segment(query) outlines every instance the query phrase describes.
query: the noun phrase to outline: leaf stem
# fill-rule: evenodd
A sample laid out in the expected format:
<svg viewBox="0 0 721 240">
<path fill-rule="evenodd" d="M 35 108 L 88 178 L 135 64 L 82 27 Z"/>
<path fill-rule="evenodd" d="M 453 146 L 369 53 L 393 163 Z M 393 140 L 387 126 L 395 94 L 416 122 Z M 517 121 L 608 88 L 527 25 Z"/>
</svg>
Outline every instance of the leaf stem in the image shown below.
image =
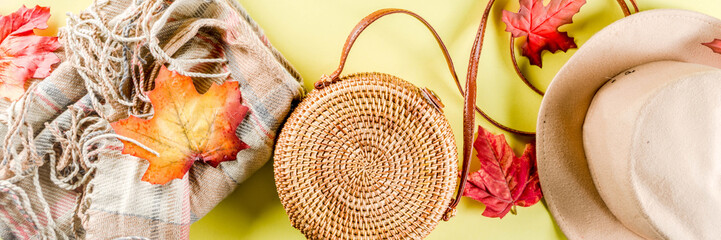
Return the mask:
<svg viewBox="0 0 721 240">
<path fill-rule="evenodd" d="M 158 157 L 160 157 L 159 153 L 153 149 L 145 145 L 134 139 L 120 135 L 116 134 L 108 133 L 100 135 L 99 135 L 90 139 L 86 142 L 93 142 L 103 138 L 117 138 L 117 139 L 132 143 Z"/>
<path fill-rule="evenodd" d="M 516 59 L 514 38 L 512 35 L 510 38 L 510 55 L 514 68 L 515 71 L 519 78 L 532 90 L 542 96 L 544 96 L 544 92 L 539 89 L 536 87 L 531 83 L 529 81 L 524 75 L 521 71 Z"/>
</svg>

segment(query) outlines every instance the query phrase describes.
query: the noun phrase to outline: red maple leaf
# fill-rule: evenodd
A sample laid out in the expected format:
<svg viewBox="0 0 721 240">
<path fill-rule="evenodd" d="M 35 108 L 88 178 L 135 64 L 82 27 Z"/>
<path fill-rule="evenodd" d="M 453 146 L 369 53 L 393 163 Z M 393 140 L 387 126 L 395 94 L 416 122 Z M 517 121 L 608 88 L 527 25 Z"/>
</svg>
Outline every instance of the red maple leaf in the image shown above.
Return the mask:
<svg viewBox="0 0 721 240">
<path fill-rule="evenodd" d="M 566 52 L 569 49 L 577 47 L 573 38 L 568 36 L 567 32 L 559 32 L 558 29 L 561 25 L 572 23 L 572 18 L 586 2 L 585 0 L 551 0 L 547 6 L 543 7 L 543 0 L 520 0 L 520 8 L 517 14 L 504 10 L 502 19 L 506 26 L 506 31 L 511 33 L 516 38 L 524 36 L 528 37 L 522 47 L 522 55 L 527 57 L 532 65 L 536 65 L 542 68 L 542 62 L 541 55 L 542 51 L 547 50 L 553 53 L 559 50 Z"/>
<path fill-rule="evenodd" d="M 516 157 L 503 135 L 494 135 L 479 126 L 478 135 L 474 145 L 481 167 L 478 171 L 470 174 L 463 195 L 484 203 L 486 207 L 482 215 L 488 217 L 497 217 L 502 218 L 511 210 L 515 215 L 515 206 L 528 207 L 538 202 L 542 197 L 536 164 L 535 147 L 533 143 L 528 143 L 521 157 Z"/>
<path fill-rule="evenodd" d="M 721 39 L 715 39 L 714 41 L 707 43 L 701 43 L 704 45 L 708 47 L 716 53 L 717 53 L 721 54 Z"/>
<path fill-rule="evenodd" d="M 12 100 L 16 100 L 24 93 L 26 80 L 32 78 L 45 78 L 50 74 L 53 64 L 60 62 L 60 60 L 53 52 L 60 47 L 57 37 L 52 37 L 38 36 L 34 34 L 34 29 L 45 29 L 49 26 L 46 23 L 50 16 L 49 8 L 36 6 L 35 8 L 29 9 L 23 6 L 17 11 L 9 15 L 0 17 L 0 98 L 6 98 Z"/>
<path fill-rule="evenodd" d="M 120 140 L 124 143 L 123 153 L 145 159 L 149 162 L 149 166 L 141 180 L 155 184 L 164 184 L 172 180 L 184 177 L 195 162 L 204 162 L 216 168 L 221 162 L 236 160 L 236 155 L 240 151 L 250 147 L 236 136 L 236 130 L 246 115 L 248 107 L 242 105 L 238 82 L 228 81 L 221 85 L 213 84 L 205 94 L 198 94 L 191 78 L 169 71 L 163 65 L 155 81 L 155 89 L 147 93 L 154 108 L 154 114 L 151 119 L 145 120 L 133 116 L 111 124 L 117 134 L 137 141 L 146 147 L 142 147 L 134 143 Z"/>
</svg>

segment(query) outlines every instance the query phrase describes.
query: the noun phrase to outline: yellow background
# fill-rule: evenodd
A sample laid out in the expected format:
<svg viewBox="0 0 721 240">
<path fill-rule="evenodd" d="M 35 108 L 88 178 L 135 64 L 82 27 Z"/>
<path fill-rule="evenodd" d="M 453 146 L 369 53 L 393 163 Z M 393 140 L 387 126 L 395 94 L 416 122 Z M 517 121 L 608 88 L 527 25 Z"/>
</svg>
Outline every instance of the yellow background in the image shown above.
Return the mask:
<svg viewBox="0 0 721 240">
<path fill-rule="evenodd" d="M 391 7 L 408 9 L 420 14 L 430 22 L 444 39 L 453 57 L 460 77 L 464 78 L 470 49 L 486 0 L 459 0 L 437 1 L 409 0 L 239 0 L 263 28 L 271 41 L 295 66 L 305 79 L 304 85 L 309 89 L 321 74 L 330 74 L 337 65 L 340 51 L 348 33 L 360 19 L 374 10 Z M 351 54 L 345 73 L 372 71 L 389 73 L 434 90 L 446 104 L 445 113 L 451 123 L 460 149 L 462 98 L 457 92 L 443 61 L 442 56 L 433 39 L 422 25 L 409 17 L 397 15 L 384 18 L 375 24 L 362 35 Z M 205 217 L 191 227 L 191 239 L 303 239 L 302 235 L 290 225 L 275 190 L 271 163 L 269 162 Z M 498 0 L 491 15 L 479 71 L 478 102 L 487 112 L 501 122 L 522 130 L 534 130 L 541 97 L 526 87 L 516 76 L 511 65 L 508 50 L 509 33 L 504 32 L 505 25 L 500 21 L 502 9 L 517 11 L 518 0 Z M 464 198 L 455 217 L 450 222 L 442 222 L 427 239 L 558 239 L 564 237 L 542 203 L 528 208 L 519 208 L 518 215 L 509 215 L 501 220 L 482 217 L 483 205 L 468 198 Z M 586 4 L 574 19 L 574 23 L 561 28 L 575 38 L 579 47 L 594 33 L 623 16 L 615 0 L 588 0 Z M 89 5 L 92 0 L 1 0 L 0 14 L 4 15 L 14 11 L 24 4 L 30 7 L 38 4 L 51 7 L 50 29 L 42 34 L 55 34 L 57 27 L 64 25 L 66 12 L 77 13 Z M 534 84 L 544 90 L 555 74 L 575 51 L 571 49 L 568 53 L 544 54 L 544 68 L 530 67 L 524 57 L 518 62 Z M 693 10 L 721 18 L 721 4 L 716 0 L 638 0 L 642 10 L 661 8 L 677 8 Z M 507 135 L 518 153 L 528 139 Z M 491 127 L 486 121 L 476 120 L 485 127 Z M 499 129 L 489 128 L 493 132 L 500 133 Z"/>
</svg>

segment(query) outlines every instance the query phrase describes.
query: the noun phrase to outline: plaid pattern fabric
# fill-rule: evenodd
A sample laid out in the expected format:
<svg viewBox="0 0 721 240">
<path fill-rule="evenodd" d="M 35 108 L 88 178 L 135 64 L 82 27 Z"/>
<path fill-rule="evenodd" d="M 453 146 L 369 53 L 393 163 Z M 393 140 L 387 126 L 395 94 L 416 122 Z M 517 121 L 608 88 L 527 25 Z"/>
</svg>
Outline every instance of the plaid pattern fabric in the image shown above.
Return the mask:
<svg viewBox="0 0 721 240">
<path fill-rule="evenodd" d="M 230 80 L 239 82 L 244 104 L 250 108 L 248 115 L 236 131 L 237 136 L 251 147 L 238 153 L 236 161 L 223 162 L 217 169 L 204 164 L 194 164 L 187 176 L 164 185 L 153 185 L 140 180 L 148 165 L 147 161 L 119 153 L 123 145 L 117 140 L 109 138 L 107 146 L 110 150 L 97 155 L 91 180 L 73 191 L 65 190 L 53 179 L 52 168 L 46 157 L 34 173 L 15 183 L 0 178 L 0 238 L 7 239 L 81 238 L 94 239 L 109 239 L 132 236 L 153 239 L 188 239 L 190 225 L 206 214 L 236 187 L 270 159 L 276 134 L 295 101 L 300 99 L 303 93 L 299 75 L 271 45 L 258 26 L 234 0 L 178 0 L 164 1 L 159 13 L 172 9 L 170 17 L 156 36 L 165 49 L 174 49 L 172 56 L 177 59 L 211 58 L 221 56 L 228 60 L 222 64 L 194 64 L 176 63 L 175 68 L 198 72 L 229 72 Z M 23 120 L 34 129 L 36 151 L 40 154 L 57 150 L 57 143 L 46 123 L 69 129 L 74 113 L 70 106 L 86 115 L 99 110 L 75 66 L 66 60 L 59 65 L 52 75 L 39 83 L 28 100 L 27 117 Z M 134 0 L 99 1 L 92 6 L 102 21 L 111 23 L 142 1 Z M 202 26 L 207 19 L 220 20 L 231 34 L 216 34 L 212 31 L 191 31 L 192 37 L 187 38 L 189 25 L 197 24 Z M 224 81 L 217 78 L 193 77 L 199 89 L 208 88 L 211 82 Z M 0 123 L 0 137 L 8 135 L 8 127 Z M 0 110 L 7 110 L 11 104 L 0 99 Z"/>
</svg>

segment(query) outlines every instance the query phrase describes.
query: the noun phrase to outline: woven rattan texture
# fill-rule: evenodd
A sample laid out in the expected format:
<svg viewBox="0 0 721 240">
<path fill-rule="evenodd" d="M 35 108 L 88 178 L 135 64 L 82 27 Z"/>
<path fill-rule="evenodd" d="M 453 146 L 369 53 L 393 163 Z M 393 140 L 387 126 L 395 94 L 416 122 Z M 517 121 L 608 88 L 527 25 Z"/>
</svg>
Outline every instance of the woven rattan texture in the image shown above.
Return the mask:
<svg viewBox="0 0 721 240">
<path fill-rule="evenodd" d="M 450 126 L 443 114 L 426 100 L 419 89 L 406 81 L 390 75 L 379 73 L 361 73 L 344 77 L 340 81 L 322 89 L 311 92 L 290 116 L 279 137 L 274 157 L 275 179 L 280 199 L 293 225 L 310 239 L 421 239 L 431 232 L 441 219 L 451 200 L 458 177 L 456 147 Z"/>
</svg>

